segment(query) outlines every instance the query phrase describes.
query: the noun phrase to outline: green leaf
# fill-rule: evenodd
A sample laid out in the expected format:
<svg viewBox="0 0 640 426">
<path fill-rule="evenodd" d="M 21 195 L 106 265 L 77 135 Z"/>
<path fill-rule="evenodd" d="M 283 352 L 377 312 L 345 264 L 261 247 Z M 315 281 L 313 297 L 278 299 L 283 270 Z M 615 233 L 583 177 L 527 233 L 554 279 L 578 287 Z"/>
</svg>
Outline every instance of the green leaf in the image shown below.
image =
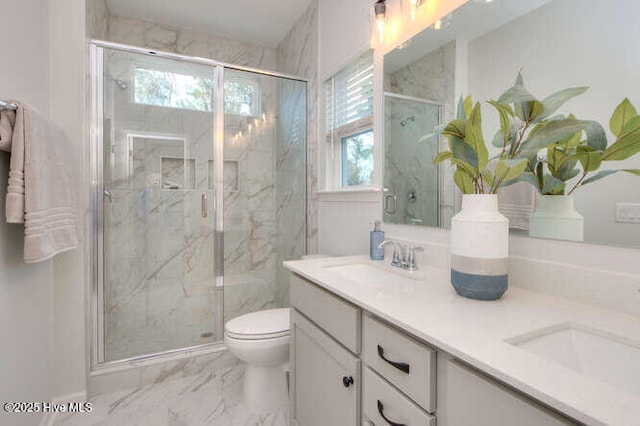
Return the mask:
<svg viewBox="0 0 640 426">
<path fill-rule="evenodd" d="M 463 106 L 465 114 L 465 117 L 469 118 L 471 114 L 473 107 L 472 97 L 469 95 L 464 99 Z"/>
<path fill-rule="evenodd" d="M 640 152 L 640 117 L 635 117 L 626 124 L 623 131 L 621 131 L 618 140 L 608 147 L 603 153 L 602 160 L 609 161 L 617 161 L 626 159 Z"/>
<path fill-rule="evenodd" d="M 563 105 L 572 98 L 580 95 L 587 91 L 589 87 L 576 87 L 564 89 L 549 96 L 542 100 L 544 110 L 538 119 L 544 119 L 551 116 L 554 113 Z"/>
<path fill-rule="evenodd" d="M 467 117 L 465 112 L 464 105 L 464 99 L 461 95 L 460 97 L 457 106 L 456 118 L 459 119 L 466 120 Z"/>
<path fill-rule="evenodd" d="M 464 171 L 473 177 L 477 176 L 477 169 L 465 161 L 454 158 L 449 159 L 453 165 L 456 165 L 458 170 L 462 169 Z"/>
<path fill-rule="evenodd" d="M 527 165 L 527 160 L 501 160 L 496 164 L 495 173 L 496 179 L 499 181 L 511 180 L 516 178 L 523 173 Z"/>
<path fill-rule="evenodd" d="M 544 195 L 564 195 L 565 182 L 556 178 L 549 174 L 544 174 L 543 186 L 541 192 Z"/>
<path fill-rule="evenodd" d="M 499 114 L 500 118 L 500 125 L 501 131 L 502 141 L 500 145 L 495 145 L 496 142 L 495 137 L 492 143 L 494 146 L 503 147 L 507 145 L 510 138 L 511 132 L 511 119 L 513 116 L 513 112 L 509 106 L 504 104 L 501 104 L 493 100 L 489 100 L 488 103 L 496 109 Z"/>
<path fill-rule="evenodd" d="M 577 155 L 582 167 L 585 172 L 591 172 L 596 171 L 600 167 L 602 159 L 602 155 L 598 152 L 586 152 L 582 150 L 579 150 Z"/>
<path fill-rule="evenodd" d="M 453 156 L 452 152 L 448 151 L 443 151 L 439 153 L 438 153 L 434 159 L 433 160 L 433 164 L 436 164 L 447 160 L 452 158 Z"/>
<path fill-rule="evenodd" d="M 618 170 L 603 170 L 599 172 L 598 172 L 594 175 L 586 179 L 582 182 L 580 186 L 583 186 L 587 184 L 592 183 L 605 177 L 618 172 Z"/>
<path fill-rule="evenodd" d="M 541 120 L 540 116 L 544 110 L 544 106 L 540 101 L 534 100 L 535 101 L 526 102 L 524 111 L 525 111 L 524 115 L 525 121 L 531 122 L 535 122 Z"/>
<path fill-rule="evenodd" d="M 451 136 L 464 140 L 466 136 L 466 128 L 467 124 L 465 120 L 461 119 L 454 119 L 445 126 L 442 132 L 443 135 L 448 137 Z"/>
<path fill-rule="evenodd" d="M 459 160 L 463 161 L 470 165 L 473 170 L 478 169 L 478 157 L 476 153 L 472 147 L 459 138 L 452 137 L 450 140 L 450 146 L 453 158 Z"/>
<path fill-rule="evenodd" d="M 522 85 L 515 85 L 510 88 L 501 95 L 498 100 L 498 103 L 502 104 L 515 103 L 520 103 L 532 101 L 537 101 L 534 95 L 533 95 Z"/>
<path fill-rule="evenodd" d="M 459 169 L 454 173 L 454 181 L 456 184 L 464 194 L 474 194 L 474 187 L 472 179 L 470 175 L 463 170 Z"/>
<path fill-rule="evenodd" d="M 471 146 L 477 155 L 478 163 L 478 171 L 484 169 L 488 163 L 489 157 L 488 150 L 484 141 L 482 131 L 481 106 L 479 102 L 475 104 L 475 105 L 469 116 L 467 123 L 465 142 Z"/>
<path fill-rule="evenodd" d="M 635 108 L 631 103 L 628 98 L 625 98 L 615 109 L 610 120 L 610 130 L 616 137 L 620 137 L 623 129 L 629 120 L 637 116 L 637 112 Z"/>
<path fill-rule="evenodd" d="M 595 150 L 602 151 L 606 149 L 608 144 L 606 134 L 604 129 L 600 123 L 593 121 L 588 121 L 589 125 L 585 128 L 585 132 L 587 136 L 586 143 Z"/>
<path fill-rule="evenodd" d="M 566 138 L 585 129 L 588 124 L 587 122 L 570 119 L 566 119 L 564 120 L 552 121 L 543 126 L 532 136 L 522 143 L 521 148 L 522 151 L 537 151 L 551 144 Z"/>
<path fill-rule="evenodd" d="M 621 171 L 627 172 L 625 173 L 630 173 L 635 175 L 640 176 L 640 169 L 624 169 Z"/>
<path fill-rule="evenodd" d="M 501 187 L 506 187 L 514 184 L 520 182 L 525 182 L 529 183 L 533 186 L 539 191 L 540 189 L 537 181 L 535 176 L 528 172 L 526 172 L 513 179 L 504 181 L 501 185 Z"/>
</svg>

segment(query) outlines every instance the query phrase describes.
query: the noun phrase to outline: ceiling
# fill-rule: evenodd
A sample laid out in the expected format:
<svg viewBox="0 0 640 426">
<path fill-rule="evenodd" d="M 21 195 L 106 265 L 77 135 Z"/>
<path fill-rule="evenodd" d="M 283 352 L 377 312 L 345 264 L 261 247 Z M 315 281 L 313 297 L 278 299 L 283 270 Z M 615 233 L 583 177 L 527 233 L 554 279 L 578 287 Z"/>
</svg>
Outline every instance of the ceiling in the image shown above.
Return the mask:
<svg viewBox="0 0 640 426">
<path fill-rule="evenodd" d="M 111 14 L 214 35 L 270 47 L 276 47 L 308 7 L 312 0 L 167 0 L 106 0 Z"/>
</svg>

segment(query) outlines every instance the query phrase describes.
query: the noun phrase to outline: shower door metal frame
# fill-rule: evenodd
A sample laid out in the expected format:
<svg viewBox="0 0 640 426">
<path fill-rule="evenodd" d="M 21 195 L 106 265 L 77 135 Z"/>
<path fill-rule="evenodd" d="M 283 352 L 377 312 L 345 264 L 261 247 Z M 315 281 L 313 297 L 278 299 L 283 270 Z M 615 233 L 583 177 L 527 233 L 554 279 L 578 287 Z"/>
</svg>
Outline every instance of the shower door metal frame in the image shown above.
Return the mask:
<svg viewBox="0 0 640 426">
<path fill-rule="evenodd" d="M 221 293 L 215 297 L 216 302 L 215 313 L 219 313 L 221 320 L 216 322 L 216 335 L 222 337 L 224 330 L 224 178 L 223 170 L 224 160 L 224 92 L 223 88 L 225 69 L 229 69 L 253 73 L 259 75 L 283 78 L 305 83 L 305 146 L 304 165 L 306 177 L 308 148 L 309 79 L 297 76 L 224 63 L 210 59 L 187 56 L 98 40 L 89 40 L 90 78 L 90 158 L 92 231 L 89 237 L 91 245 L 91 274 L 89 310 L 90 330 L 87 345 L 91 371 L 104 370 L 145 360 L 208 349 L 213 351 L 225 346 L 222 339 L 215 342 L 142 355 L 126 359 L 104 362 L 104 224 L 104 196 L 103 192 L 104 176 L 104 111 L 104 49 L 111 49 L 212 67 L 214 83 L 213 138 L 215 183 L 214 200 L 215 211 L 214 252 L 215 291 Z M 308 244 L 308 184 L 305 177 L 305 249 Z"/>
</svg>

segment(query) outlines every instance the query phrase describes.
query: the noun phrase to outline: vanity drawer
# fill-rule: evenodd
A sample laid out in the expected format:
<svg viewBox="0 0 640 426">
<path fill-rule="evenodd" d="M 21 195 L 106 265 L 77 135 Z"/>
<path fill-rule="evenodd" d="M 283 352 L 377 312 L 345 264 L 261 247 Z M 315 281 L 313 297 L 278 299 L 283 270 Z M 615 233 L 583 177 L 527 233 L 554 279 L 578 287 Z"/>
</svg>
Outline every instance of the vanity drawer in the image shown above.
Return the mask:
<svg viewBox="0 0 640 426">
<path fill-rule="evenodd" d="M 429 412 L 435 412 L 436 406 L 436 351 L 431 349 L 385 324 L 365 314 L 363 329 L 363 362 L 373 369 Z"/>
<path fill-rule="evenodd" d="M 385 381 L 370 369 L 365 367 L 363 373 L 363 385 L 364 389 L 363 394 L 363 417 L 365 420 L 364 424 L 367 424 L 367 420 L 375 425 L 383 425 L 396 424 L 404 426 L 436 426 L 436 421 L 435 417 L 426 413 L 415 404 Z"/>
<path fill-rule="evenodd" d="M 360 353 L 361 310 L 352 305 L 292 273 L 290 284 L 290 298 L 292 306 L 341 343 L 352 352 L 356 354 Z"/>
</svg>

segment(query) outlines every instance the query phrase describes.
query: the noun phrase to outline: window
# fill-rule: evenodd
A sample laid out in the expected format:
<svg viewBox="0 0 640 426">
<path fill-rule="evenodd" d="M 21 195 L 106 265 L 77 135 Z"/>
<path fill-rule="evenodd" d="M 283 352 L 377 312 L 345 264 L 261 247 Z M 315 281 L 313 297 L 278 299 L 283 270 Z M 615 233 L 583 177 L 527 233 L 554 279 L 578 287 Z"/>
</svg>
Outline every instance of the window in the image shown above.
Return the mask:
<svg viewBox="0 0 640 426">
<path fill-rule="evenodd" d="M 341 145 L 341 164 L 342 168 L 341 175 L 341 186 L 346 187 L 352 186 L 371 185 L 373 181 L 374 155 L 373 151 L 374 147 L 373 130 L 367 130 L 360 133 L 342 138 Z"/>
<path fill-rule="evenodd" d="M 330 146 L 330 152 L 329 169 L 336 186 L 344 187 L 365 186 L 373 186 L 374 155 L 373 128 L 373 55 L 371 51 L 367 51 L 331 78 L 325 82 L 327 140 Z"/>
<path fill-rule="evenodd" d="M 203 111 L 213 111 L 213 97 L 214 91 L 212 78 L 141 67 L 136 67 L 134 71 L 134 102 L 140 104 Z M 233 76 L 224 80 L 224 113 L 250 116 L 259 116 L 261 112 L 259 84 L 257 80 L 246 78 L 240 78 Z"/>
<path fill-rule="evenodd" d="M 213 80 L 205 78 L 159 70 L 136 67 L 134 74 L 134 89 L 135 103 L 158 106 L 206 111 L 213 111 Z"/>
</svg>

